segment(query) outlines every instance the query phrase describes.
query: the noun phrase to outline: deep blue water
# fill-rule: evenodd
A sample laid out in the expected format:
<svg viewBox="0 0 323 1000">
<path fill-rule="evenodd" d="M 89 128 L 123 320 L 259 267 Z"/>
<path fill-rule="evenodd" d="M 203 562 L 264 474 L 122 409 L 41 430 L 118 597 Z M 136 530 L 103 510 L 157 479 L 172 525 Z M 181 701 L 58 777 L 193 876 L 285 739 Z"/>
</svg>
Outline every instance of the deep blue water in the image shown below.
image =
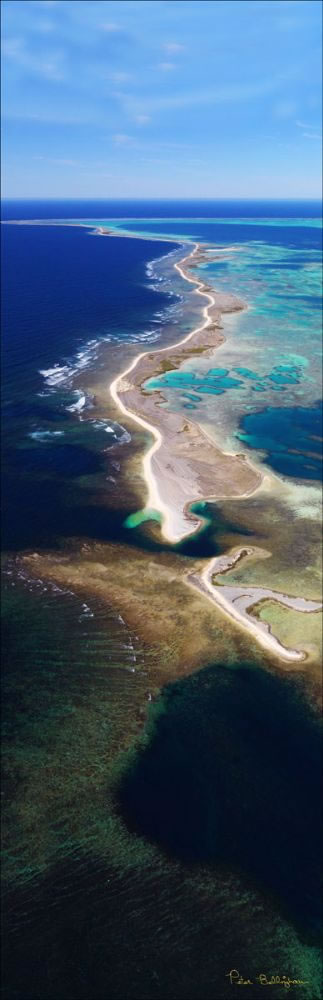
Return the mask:
<svg viewBox="0 0 323 1000">
<path fill-rule="evenodd" d="M 16 392 L 20 379 L 25 393 L 28 385 L 43 389 L 43 380 L 38 375 L 39 370 L 67 359 L 83 347 L 91 337 L 113 337 L 119 340 L 128 340 L 141 335 L 150 323 L 153 313 L 165 307 L 165 296 L 149 288 L 145 275 L 145 264 L 152 258 L 165 254 L 165 243 L 148 243 L 141 240 L 115 241 L 94 238 L 85 227 L 16 227 L 2 226 L 3 255 L 3 329 L 4 333 L 3 354 L 5 385 L 12 383 Z"/>
<path fill-rule="evenodd" d="M 124 428 L 93 421 L 77 422 L 68 408 L 77 405 L 80 393 L 72 388 L 73 379 L 85 369 L 96 367 L 98 348 L 102 341 L 123 342 L 154 340 L 161 325 L 160 315 L 178 300 L 169 293 L 154 289 L 146 274 L 146 263 L 172 250 L 171 244 L 137 240 L 111 240 L 93 237 L 86 228 L 3 226 L 2 231 L 3 262 L 2 283 L 2 364 L 3 384 L 2 407 L 3 486 L 4 498 L 3 544 L 16 546 L 35 545 L 43 539 L 50 543 L 54 534 L 84 532 L 84 517 L 72 515 L 70 496 L 63 500 L 63 494 L 71 480 L 79 494 L 82 477 L 96 477 L 112 471 L 102 450 L 122 437 Z"/>
<path fill-rule="evenodd" d="M 19 219 L 80 218 L 161 218 L 177 217 L 182 219 L 219 217 L 234 218 L 240 217 L 253 218 L 275 217 L 306 218 L 321 217 L 321 203 L 318 199 L 296 200 L 247 200 L 243 199 L 221 200 L 170 200 L 166 199 L 158 200 L 88 200 L 31 200 L 22 199 L 18 200 L 6 199 L 3 203 L 3 218 Z"/>
<path fill-rule="evenodd" d="M 320 480 L 321 476 L 322 442 L 322 406 L 320 402 L 316 406 L 305 408 L 299 407 L 279 409 L 269 407 L 257 413 L 245 415 L 241 422 L 241 428 L 237 434 L 240 439 L 251 447 L 257 448 L 265 451 L 269 464 L 279 473 L 309 480 Z"/>
</svg>

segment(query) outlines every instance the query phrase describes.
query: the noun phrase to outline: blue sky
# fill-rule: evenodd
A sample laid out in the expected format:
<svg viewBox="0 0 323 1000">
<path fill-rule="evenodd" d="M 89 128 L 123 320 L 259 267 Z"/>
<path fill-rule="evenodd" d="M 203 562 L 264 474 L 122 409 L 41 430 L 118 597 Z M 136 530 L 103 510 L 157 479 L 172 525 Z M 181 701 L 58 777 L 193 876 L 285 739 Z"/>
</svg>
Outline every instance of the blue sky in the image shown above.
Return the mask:
<svg viewBox="0 0 323 1000">
<path fill-rule="evenodd" d="M 321 63 L 321 3 L 315 0 L 116 0 L 3 0 L 3 195 L 10 197 L 320 197 L 321 129 L 320 87 Z"/>
</svg>

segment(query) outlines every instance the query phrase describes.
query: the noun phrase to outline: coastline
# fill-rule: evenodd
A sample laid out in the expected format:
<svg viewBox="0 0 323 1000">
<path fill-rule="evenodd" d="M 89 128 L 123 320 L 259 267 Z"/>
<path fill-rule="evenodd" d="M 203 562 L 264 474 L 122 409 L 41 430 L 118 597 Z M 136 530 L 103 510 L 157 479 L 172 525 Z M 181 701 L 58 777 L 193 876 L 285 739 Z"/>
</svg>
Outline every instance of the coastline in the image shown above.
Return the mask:
<svg viewBox="0 0 323 1000">
<path fill-rule="evenodd" d="M 166 356 L 168 364 L 176 351 L 176 367 L 185 359 L 185 345 L 193 341 L 200 351 L 212 353 L 225 338 L 219 334 L 221 313 L 242 310 L 246 306 L 231 296 L 222 297 L 187 272 L 187 261 L 193 260 L 195 266 L 204 259 L 202 246 L 195 241 L 192 252 L 173 266 L 181 276 L 195 286 L 195 292 L 208 300 L 202 311 L 203 323 L 174 345 L 140 353 L 123 372 L 114 379 L 109 388 L 112 398 L 123 414 L 151 433 L 155 440 L 143 457 L 143 468 L 148 494 L 144 510 L 156 509 L 161 515 L 161 533 L 168 542 L 175 544 L 195 533 L 203 523 L 203 518 L 187 510 L 193 503 L 211 500 L 244 499 L 255 494 L 270 478 L 268 474 L 262 473 L 240 455 L 229 455 L 218 449 L 205 430 L 191 420 L 185 420 L 184 428 L 181 416 L 161 408 L 164 401 L 161 391 L 154 392 L 155 402 L 149 405 L 149 394 L 145 396 L 145 409 L 156 411 L 164 433 L 142 415 L 142 403 L 139 394 L 143 395 L 142 382 L 156 372 L 156 360 L 160 354 Z M 307 651 L 287 646 L 274 635 L 270 626 L 252 613 L 254 607 L 262 603 L 273 601 L 280 605 L 300 612 L 313 613 L 323 609 L 320 602 L 291 596 L 267 587 L 230 587 L 213 585 L 212 578 L 217 573 L 228 571 L 241 557 L 245 550 L 239 550 L 236 554 L 229 553 L 209 560 L 201 574 L 191 573 L 184 577 L 185 584 L 197 590 L 257 641 L 267 651 L 286 661 L 305 661 L 308 656 Z M 224 474 L 225 490 L 194 492 L 194 484 L 200 480 L 196 475 L 196 466 L 200 466 L 201 452 L 205 459 L 222 467 Z M 177 487 L 174 494 L 174 481 L 168 444 L 185 429 L 188 433 L 190 454 L 188 468 L 184 470 L 184 482 L 180 481 L 183 467 L 180 455 L 175 474 Z M 128 394 L 134 409 L 125 405 L 119 394 Z M 212 345 L 205 343 L 204 332 L 215 334 Z M 165 447 L 165 460 L 157 464 L 155 457 Z M 252 481 L 246 490 L 244 476 L 246 468 Z M 263 551 L 252 548 L 244 553 L 264 556 Z M 129 382 L 128 376 L 138 371 L 135 385 Z M 238 467 L 237 482 L 232 482 L 234 466 Z M 166 483 L 167 503 L 162 495 L 162 486 Z M 191 457 L 194 447 L 199 457 Z M 191 496 L 187 497 L 188 478 Z M 167 425 L 171 424 L 171 439 Z M 226 459 L 229 465 L 223 469 Z M 200 347 L 199 334 L 203 339 Z M 173 457 L 177 458 L 175 446 Z M 152 369 L 147 375 L 147 367 Z"/>
<path fill-rule="evenodd" d="M 242 627 L 247 629 L 261 644 L 264 648 L 288 661 L 299 660 L 303 662 L 306 658 L 306 653 L 286 646 L 272 633 L 271 626 L 265 622 L 260 620 L 256 613 L 252 613 L 254 608 L 267 601 L 274 601 L 281 605 L 303 613 L 315 613 L 323 609 L 320 602 L 289 595 L 266 587 L 227 585 L 221 581 L 219 584 L 217 578 L 230 571 L 238 562 L 249 556 L 255 555 L 259 558 L 267 558 L 271 553 L 252 547 L 246 547 L 215 557 L 209 561 L 201 574 L 189 573 L 186 578 L 187 584 L 201 591 L 211 601 L 220 607 L 222 611 Z"/>
<path fill-rule="evenodd" d="M 152 358 L 152 370 L 145 373 L 146 377 L 153 374 L 156 355 L 171 356 L 175 350 L 178 354 L 176 368 L 184 358 L 184 346 L 194 338 L 194 346 L 191 353 L 211 353 L 225 338 L 220 334 L 220 319 L 222 313 L 239 311 L 248 307 L 229 294 L 221 295 L 187 271 L 212 257 L 206 255 L 214 254 L 216 259 L 223 253 L 220 247 L 211 249 L 193 241 L 193 250 L 174 266 L 181 278 L 195 286 L 193 291 L 208 300 L 202 311 L 203 323 L 199 325 L 177 343 L 151 352 L 142 352 L 132 361 L 128 368 L 114 379 L 110 386 L 110 393 L 118 409 L 154 437 L 154 443 L 145 455 L 143 461 L 144 478 L 148 489 L 148 497 L 144 510 L 156 509 L 161 515 L 161 531 L 167 541 L 176 544 L 199 529 L 203 520 L 188 510 L 192 504 L 206 500 L 227 499 L 233 496 L 246 497 L 254 493 L 263 481 L 263 474 L 244 457 L 225 452 L 213 441 L 208 432 L 192 420 L 185 420 L 185 429 L 187 433 L 185 452 L 194 439 L 195 451 L 205 455 L 204 476 L 195 467 L 197 461 L 191 462 L 182 477 L 182 497 L 175 497 L 172 505 L 162 497 L 159 479 L 164 479 L 165 460 L 169 469 L 170 438 L 181 432 L 177 416 L 169 411 L 163 414 L 163 424 L 168 423 L 167 446 L 167 456 L 159 454 L 159 462 L 163 456 L 162 469 L 158 469 L 153 457 L 162 450 L 165 439 L 165 425 L 160 432 L 155 422 L 156 406 L 154 400 L 153 413 L 154 421 L 147 420 L 147 414 L 140 412 L 136 406 L 125 406 L 118 393 L 129 391 L 124 379 L 137 368 L 144 358 Z M 86 228 L 94 235 L 145 240 L 178 244 L 178 250 L 184 245 L 192 245 L 192 240 L 176 236 L 160 236 L 156 234 L 129 233 L 125 230 L 111 229 L 102 224 L 95 225 L 92 220 L 8 219 L 3 224 L 18 225 Z M 211 464 L 215 465 L 216 472 L 214 485 L 210 473 Z M 208 344 L 200 337 L 207 328 L 208 334 Z M 174 482 L 178 471 L 174 466 Z M 224 250 L 232 252 L 236 247 L 231 247 Z M 145 410 L 149 409 L 147 396 Z"/>
<path fill-rule="evenodd" d="M 161 515 L 161 533 L 168 543 L 173 545 L 196 533 L 204 522 L 203 516 L 189 510 L 192 504 L 209 500 L 231 500 L 248 498 L 267 489 L 277 477 L 261 471 L 248 462 L 242 454 L 236 455 L 221 451 L 206 429 L 191 419 L 165 408 L 162 392 L 154 390 L 152 394 L 143 386 L 158 370 L 159 365 L 177 369 L 186 357 L 195 353 L 209 355 L 224 341 L 220 320 L 222 314 L 240 311 L 248 307 L 230 294 L 219 294 L 193 274 L 192 270 L 214 254 L 217 260 L 221 255 L 221 248 L 209 250 L 209 245 L 186 240 L 186 246 L 192 246 L 192 251 L 173 265 L 182 278 L 194 286 L 194 293 L 207 300 L 202 310 L 202 322 L 174 344 L 142 352 L 133 359 L 125 371 L 117 375 L 110 384 L 110 394 L 117 408 L 152 436 L 154 441 L 140 460 L 148 495 L 144 509 L 148 515 L 153 508 Z M 211 581 L 216 563 L 212 557 L 192 582 L 186 573 L 181 575 L 181 586 L 199 591 L 204 603 L 216 603 L 219 611 L 242 629 L 246 637 L 251 636 L 274 655 L 286 660 L 308 660 L 308 649 L 303 654 L 301 645 L 293 649 L 279 641 L 265 625 L 246 612 L 259 602 L 252 600 L 245 606 L 243 615 L 236 613 L 235 599 L 256 588 L 246 587 L 230 600 L 225 601 Z M 91 230 L 91 235 L 128 237 L 126 232 L 110 231 L 103 226 L 94 227 L 92 222 L 54 222 L 29 220 L 26 224 L 82 226 Z M 267 591 L 262 600 L 275 601 L 275 594 L 283 598 L 280 604 L 286 604 L 284 593 L 264 588 L 260 579 L 261 589 Z M 292 604 L 286 605 L 295 610 L 317 611 L 320 606 L 302 609 L 296 605 L 297 598 L 292 598 Z M 149 237 L 134 233 L 128 238 L 160 241 L 158 236 Z M 166 237 L 162 242 L 175 243 L 175 237 Z M 183 245 L 178 241 L 177 257 Z M 106 387 L 102 396 L 106 406 Z M 261 550 L 254 549 L 255 555 L 259 555 Z M 132 374 L 132 383 L 127 377 Z"/>
<path fill-rule="evenodd" d="M 191 504 L 208 500 L 225 499 L 232 496 L 245 497 L 253 494 L 261 485 L 263 477 L 243 456 L 228 455 L 217 447 L 200 425 L 189 419 L 183 420 L 179 415 L 161 408 L 162 393 L 157 393 L 161 399 L 151 405 L 149 394 L 145 395 L 141 384 L 154 374 L 159 355 L 165 355 L 167 364 L 176 353 L 176 364 L 169 367 L 177 367 L 185 357 L 185 345 L 194 341 L 193 348 L 201 353 L 214 350 L 223 339 L 220 333 L 220 319 L 223 312 L 239 311 L 246 307 L 231 295 L 224 296 L 212 291 L 206 284 L 188 273 L 188 268 L 204 260 L 202 246 L 195 241 L 192 252 L 173 266 L 183 278 L 195 286 L 194 292 L 208 300 L 202 311 L 203 322 L 178 342 L 168 347 L 140 353 L 123 372 L 114 379 L 109 387 L 112 398 L 123 414 L 153 435 L 155 441 L 143 458 L 143 468 L 148 494 L 145 510 L 155 508 L 162 516 L 161 531 L 166 540 L 174 544 L 191 535 L 202 525 L 202 519 L 188 510 Z M 155 417 L 157 412 L 160 429 L 146 418 L 146 410 Z M 163 496 L 162 492 L 166 469 L 168 503 Z M 126 405 L 120 395 L 124 396 L 127 392 L 131 405 Z M 185 431 L 185 444 L 177 438 Z M 130 383 L 128 377 L 135 374 L 135 382 Z M 154 456 L 161 451 L 158 461 L 153 462 Z M 187 265 L 187 261 L 193 261 L 193 265 Z M 202 336 L 207 331 L 207 340 Z M 192 445 L 195 453 L 192 458 Z"/>
<path fill-rule="evenodd" d="M 29 220 L 18 220 L 2 219 L 1 224 L 6 225 L 29 226 L 42 226 L 80 228 L 85 228 L 91 230 L 90 235 L 116 237 L 131 239 L 143 240 L 183 244 L 189 242 L 186 237 L 170 236 L 148 234 L 134 233 L 119 229 L 109 229 L 105 226 L 96 224 L 90 221 L 84 220 L 45 220 L 41 219 Z"/>
</svg>

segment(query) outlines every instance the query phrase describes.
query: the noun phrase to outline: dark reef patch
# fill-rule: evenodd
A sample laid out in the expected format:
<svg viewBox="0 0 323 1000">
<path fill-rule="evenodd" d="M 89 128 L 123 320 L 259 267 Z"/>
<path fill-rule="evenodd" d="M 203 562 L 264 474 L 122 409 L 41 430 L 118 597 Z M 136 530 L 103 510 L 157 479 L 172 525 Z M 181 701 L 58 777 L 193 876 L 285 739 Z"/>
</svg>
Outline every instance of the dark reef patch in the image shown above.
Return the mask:
<svg viewBox="0 0 323 1000">
<path fill-rule="evenodd" d="M 320 763 L 319 726 L 290 680 L 278 678 L 245 664 L 234 670 L 209 668 L 166 687 L 160 699 L 151 709 L 144 743 L 120 783 L 119 804 L 130 828 L 159 843 L 168 853 L 185 861 L 228 865 L 245 871 L 274 895 L 306 938 L 317 934 L 320 915 L 319 874 L 320 860 L 320 814 L 318 798 Z"/>
</svg>

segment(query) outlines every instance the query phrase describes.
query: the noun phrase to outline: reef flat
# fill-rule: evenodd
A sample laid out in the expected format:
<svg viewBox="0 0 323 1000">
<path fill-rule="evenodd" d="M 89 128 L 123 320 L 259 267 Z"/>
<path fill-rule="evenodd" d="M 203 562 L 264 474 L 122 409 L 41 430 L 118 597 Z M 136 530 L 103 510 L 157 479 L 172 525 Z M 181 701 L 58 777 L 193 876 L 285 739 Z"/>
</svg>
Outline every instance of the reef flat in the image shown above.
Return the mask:
<svg viewBox="0 0 323 1000">
<path fill-rule="evenodd" d="M 144 458 L 144 469 L 148 490 L 147 508 L 155 507 L 162 513 L 162 532 L 169 542 L 177 542 L 196 530 L 202 521 L 189 510 L 191 503 L 201 500 L 245 496 L 253 492 L 261 483 L 261 475 L 244 457 L 224 454 L 208 437 L 204 429 L 191 419 L 186 419 L 164 408 L 162 392 L 152 397 L 146 387 L 147 380 L 153 376 L 177 367 L 194 352 L 211 354 L 222 341 L 220 322 L 221 314 L 243 310 L 243 303 L 230 294 L 218 293 L 191 274 L 192 266 L 200 265 L 206 257 L 202 245 L 196 244 L 191 253 L 175 266 L 183 278 L 196 285 L 196 293 L 207 299 L 207 304 L 203 309 L 203 323 L 177 344 L 157 351 L 141 353 L 121 375 L 114 380 L 110 387 L 111 395 L 124 414 L 152 433 L 156 441 Z"/>
</svg>

